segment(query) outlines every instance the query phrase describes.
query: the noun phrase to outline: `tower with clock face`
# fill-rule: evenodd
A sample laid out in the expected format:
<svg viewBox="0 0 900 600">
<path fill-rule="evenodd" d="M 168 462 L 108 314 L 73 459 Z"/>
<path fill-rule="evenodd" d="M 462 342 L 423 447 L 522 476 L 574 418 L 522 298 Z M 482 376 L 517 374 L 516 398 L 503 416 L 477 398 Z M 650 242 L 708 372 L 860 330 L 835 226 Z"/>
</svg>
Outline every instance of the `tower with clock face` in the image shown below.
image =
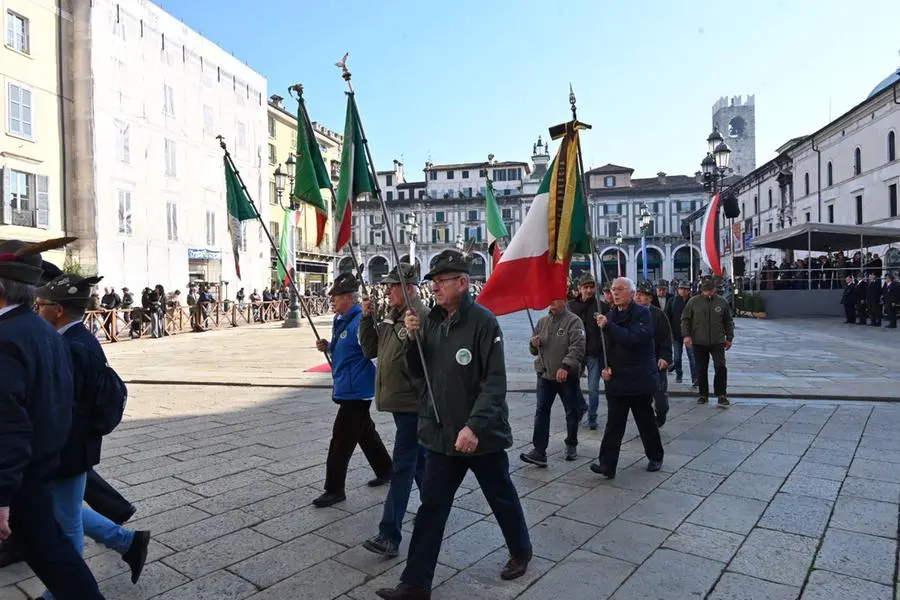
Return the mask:
<svg viewBox="0 0 900 600">
<path fill-rule="evenodd" d="M 756 165 L 755 146 L 755 110 L 754 95 L 722 97 L 712 106 L 712 115 L 713 127 L 718 130 L 732 151 L 731 160 L 731 166 L 735 175 L 746 175 L 755 169 Z"/>
</svg>

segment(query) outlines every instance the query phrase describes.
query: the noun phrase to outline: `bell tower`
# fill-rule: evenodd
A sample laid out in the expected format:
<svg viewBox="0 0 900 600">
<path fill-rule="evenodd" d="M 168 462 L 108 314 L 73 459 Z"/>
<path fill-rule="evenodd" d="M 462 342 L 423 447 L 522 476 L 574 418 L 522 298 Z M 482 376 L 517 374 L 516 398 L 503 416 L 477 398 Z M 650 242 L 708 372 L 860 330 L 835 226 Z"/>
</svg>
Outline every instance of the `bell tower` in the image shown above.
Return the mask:
<svg viewBox="0 0 900 600">
<path fill-rule="evenodd" d="M 745 176 L 756 168 L 755 143 L 755 95 L 748 95 L 744 96 L 722 97 L 712 106 L 712 124 L 720 133 L 732 151 L 731 160 L 731 166 L 735 175 Z"/>
</svg>

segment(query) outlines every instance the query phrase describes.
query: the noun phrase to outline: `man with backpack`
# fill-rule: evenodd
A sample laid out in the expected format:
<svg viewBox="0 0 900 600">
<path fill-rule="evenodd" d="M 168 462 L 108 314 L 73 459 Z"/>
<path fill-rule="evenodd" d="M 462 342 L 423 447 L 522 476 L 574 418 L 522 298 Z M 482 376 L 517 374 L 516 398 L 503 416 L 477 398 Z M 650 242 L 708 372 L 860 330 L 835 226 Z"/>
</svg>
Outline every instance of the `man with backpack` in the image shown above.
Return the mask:
<svg viewBox="0 0 900 600">
<path fill-rule="evenodd" d="M 125 384 L 108 364 L 100 343 L 83 325 L 82 318 L 91 293 L 91 287 L 100 281 L 100 277 L 85 278 L 64 273 L 35 291 L 37 313 L 60 333 L 71 353 L 74 379 L 74 406 L 71 431 L 60 455 L 60 462 L 52 489 L 56 518 L 77 550 L 81 553 L 85 535 L 120 553 L 130 569 L 133 583 L 137 582 L 146 560 L 150 536 L 149 532 L 127 530 L 83 504 L 87 475 L 100 460 L 102 437 L 112 432 L 122 419 L 127 398 Z M 45 592 L 44 600 L 50 600 L 51 596 Z"/>
</svg>

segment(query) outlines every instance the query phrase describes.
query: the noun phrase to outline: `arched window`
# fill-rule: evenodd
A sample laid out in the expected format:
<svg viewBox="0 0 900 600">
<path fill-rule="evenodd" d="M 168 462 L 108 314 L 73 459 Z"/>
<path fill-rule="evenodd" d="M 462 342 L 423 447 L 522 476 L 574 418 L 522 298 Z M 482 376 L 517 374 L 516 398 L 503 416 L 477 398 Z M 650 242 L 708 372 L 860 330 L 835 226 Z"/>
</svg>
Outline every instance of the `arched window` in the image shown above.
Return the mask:
<svg viewBox="0 0 900 600">
<path fill-rule="evenodd" d="M 808 172 L 804 174 L 804 182 L 805 190 L 804 195 L 809 195 L 810 191 L 810 183 L 809 174 Z"/>
<path fill-rule="evenodd" d="M 862 170 L 861 159 L 861 150 L 858 146 L 854 151 L 854 175 L 856 176 L 860 175 Z"/>
<path fill-rule="evenodd" d="M 830 186 L 829 187 L 833 185 L 833 166 L 831 161 L 830 160 L 827 164 L 827 186 Z"/>
<path fill-rule="evenodd" d="M 887 158 L 889 163 L 896 160 L 896 155 L 895 132 L 890 130 L 887 137 Z"/>
</svg>

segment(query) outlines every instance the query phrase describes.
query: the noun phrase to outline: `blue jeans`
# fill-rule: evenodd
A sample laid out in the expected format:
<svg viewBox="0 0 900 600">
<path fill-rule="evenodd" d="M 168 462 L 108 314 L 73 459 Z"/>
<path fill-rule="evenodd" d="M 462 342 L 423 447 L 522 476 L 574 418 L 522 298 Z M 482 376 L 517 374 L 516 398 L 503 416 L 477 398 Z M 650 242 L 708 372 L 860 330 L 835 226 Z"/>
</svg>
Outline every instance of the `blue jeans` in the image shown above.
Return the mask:
<svg viewBox="0 0 900 600">
<path fill-rule="evenodd" d="M 129 550 L 134 538 L 134 532 L 120 526 L 88 507 L 83 507 L 82 512 L 84 534 L 95 541 L 123 555 Z"/>
<path fill-rule="evenodd" d="M 417 484 L 421 498 L 425 463 L 424 449 L 419 445 L 417 436 L 418 418 L 417 413 L 393 413 L 396 429 L 396 434 L 393 450 L 393 471 L 387 497 L 384 504 L 382 520 L 379 525 L 379 531 L 381 535 L 399 544 L 402 538 L 401 528 L 409 500 L 413 481 Z"/>
<path fill-rule="evenodd" d="M 422 490 L 422 504 L 417 513 L 406 565 L 401 577 L 401 582 L 430 590 L 446 524 L 455 495 L 468 470 L 472 470 L 503 534 L 507 546 L 512 556 L 523 557 L 531 552 L 532 546 L 522 507 L 515 487 L 510 477 L 508 457 L 505 450 L 485 455 L 459 456 L 426 451 L 425 481 Z"/>
<path fill-rule="evenodd" d="M 565 442 L 566 446 L 578 446 L 578 426 L 585 410 L 583 396 L 578 393 L 580 385 L 579 380 L 573 376 L 561 383 L 538 376 L 537 381 L 537 405 L 534 420 L 533 443 L 535 450 L 545 455 L 549 441 L 550 418 L 552 405 L 558 394 L 564 407 L 567 427 L 567 436 Z"/>
<path fill-rule="evenodd" d="M 674 350 L 674 365 L 677 378 L 683 378 L 682 357 L 684 348 L 683 339 L 684 338 L 676 337 L 673 342 Z M 687 353 L 692 383 L 697 380 L 697 374 L 695 354 L 693 346 L 687 349 Z"/>
<path fill-rule="evenodd" d="M 54 516 L 63 531 L 64 535 L 69 539 L 79 556 L 83 554 L 84 544 L 84 532 L 82 516 L 82 510 L 86 480 L 86 472 L 71 478 L 56 480 L 49 484 Z M 42 596 L 45 600 L 53 600 L 52 594 L 45 590 Z"/>
<path fill-rule="evenodd" d="M 589 395 L 588 402 L 588 424 L 597 424 L 597 414 L 599 406 L 600 384 L 601 378 L 602 364 L 600 358 L 592 358 L 588 357 L 586 363 Z"/>
</svg>

